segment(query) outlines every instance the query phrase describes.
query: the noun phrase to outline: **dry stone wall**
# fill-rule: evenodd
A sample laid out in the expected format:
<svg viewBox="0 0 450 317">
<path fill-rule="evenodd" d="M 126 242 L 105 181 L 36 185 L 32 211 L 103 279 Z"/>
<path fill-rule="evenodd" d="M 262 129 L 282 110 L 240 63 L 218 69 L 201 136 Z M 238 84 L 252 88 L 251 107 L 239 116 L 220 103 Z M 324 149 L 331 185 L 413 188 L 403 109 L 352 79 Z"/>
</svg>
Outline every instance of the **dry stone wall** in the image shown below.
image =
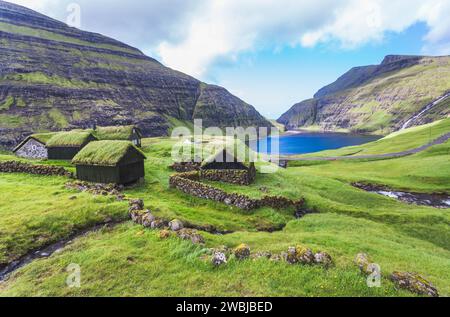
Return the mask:
<svg viewBox="0 0 450 317">
<path fill-rule="evenodd" d="M 170 178 L 169 182 L 170 188 L 175 188 L 186 194 L 201 198 L 224 203 L 228 205 L 237 207 L 244 210 L 251 210 L 266 206 L 278 209 L 293 207 L 299 209 L 304 205 L 304 199 L 294 201 L 284 197 L 272 196 L 265 196 L 261 199 L 254 199 L 247 196 L 235 193 L 228 193 L 222 190 L 200 182 L 201 176 L 199 172 L 189 172 L 172 175 Z"/>
<path fill-rule="evenodd" d="M 249 185 L 252 183 L 253 179 L 250 174 L 248 170 L 239 170 L 235 169 L 227 170 L 218 170 L 215 169 L 211 170 L 201 170 L 201 179 L 213 181 L 220 181 L 234 184 L 239 185 Z"/>
<path fill-rule="evenodd" d="M 62 167 L 47 165 L 35 165 L 17 161 L 8 161 L 4 162 L 0 162 L 0 172 L 7 173 L 24 173 L 37 175 L 56 176 L 73 176 L 71 172 L 68 171 Z"/>
</svg>

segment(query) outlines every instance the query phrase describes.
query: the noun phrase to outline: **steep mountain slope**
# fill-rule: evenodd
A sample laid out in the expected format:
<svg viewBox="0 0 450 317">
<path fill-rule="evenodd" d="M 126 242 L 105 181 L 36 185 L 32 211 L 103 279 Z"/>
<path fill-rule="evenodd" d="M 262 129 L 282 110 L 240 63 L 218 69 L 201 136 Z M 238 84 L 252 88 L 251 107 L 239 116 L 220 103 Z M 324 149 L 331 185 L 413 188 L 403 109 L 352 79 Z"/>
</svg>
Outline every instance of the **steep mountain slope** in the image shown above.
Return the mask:
<svg viewBox="0 0 450 317">
<path fill-rule="evenodd" d="M 207 85 L 187 75 L 168 68 L 134 48 L 101 35 L 82 31 L 23 7 L 0 1 L 0 146 L 12 146 L 24 136 L 33 132 L 47 131 L 78 127 L 91 127 L 96 121 L 98 125 L 137 124 L 147 137 L 167 134 L 173 122 L 186 122 L 198 118 L 204 119 L 205 125 L 230 126 L 243 125 L 268 126 L 272 125 L 252 107 L 220 87 Z"/>
<path fill-rule="evenodd" d="M 380 65 L 376 65 L 354 68 L 342 76 L 335 82 L 319 90 L 313 99 L 306 100 L 295 105 L 277 120 L 291 129 L 302 127 L 315 126 L 328 130 L 347 129 L 354 131 L 380 133 L 384 134 L 400 129 L 404 123 L 413 117 L 433 101 L 450 92 L 450 57 L 398 56 L 387 56 Z M 444 99 L 414 121 L 411 125 L 425 124 L 447 116 L 450 112 L 449 99 Z"/>
</svg>

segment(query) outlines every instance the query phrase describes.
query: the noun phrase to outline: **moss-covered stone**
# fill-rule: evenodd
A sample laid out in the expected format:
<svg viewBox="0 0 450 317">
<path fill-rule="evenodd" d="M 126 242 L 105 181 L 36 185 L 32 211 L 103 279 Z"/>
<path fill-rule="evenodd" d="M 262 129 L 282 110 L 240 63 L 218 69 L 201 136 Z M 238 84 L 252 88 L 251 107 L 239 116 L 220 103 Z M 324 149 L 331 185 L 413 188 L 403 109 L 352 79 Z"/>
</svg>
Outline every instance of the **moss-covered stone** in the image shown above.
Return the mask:
<svg viewBox="0 0 450 317">
<path fill-rule="evenodd" d="M 400 272 L 396 271 L 390 275 L 390 279 L 394 282 L 397 287 L 401 288 L 406 289 L 414 293 L 419 295 L 423 295 L 433 297 L 438 297 L 439 295 L 438 291 L 434 285 L 419 274 L 417 273 L 404 272 Z"/>
<path fill-rule="evenodd" d="M 239 260 L 243 260 L 249 258 L 250 254 L 250 247 L 246 244 L 240 244 L 239 246 L 235 248 L 234 253 L 235 257 Z"/>
</svg>

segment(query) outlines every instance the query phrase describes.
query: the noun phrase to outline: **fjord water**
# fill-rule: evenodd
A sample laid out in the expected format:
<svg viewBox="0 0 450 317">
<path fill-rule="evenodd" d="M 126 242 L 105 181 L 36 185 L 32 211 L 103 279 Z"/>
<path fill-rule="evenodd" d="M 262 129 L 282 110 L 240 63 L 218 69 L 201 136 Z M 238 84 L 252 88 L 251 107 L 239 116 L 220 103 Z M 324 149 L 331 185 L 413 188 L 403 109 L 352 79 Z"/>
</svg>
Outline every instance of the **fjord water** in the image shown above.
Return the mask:
<svg viewBox="0 0 450 317">
<path fill-rule="evenodd" d="M 380 136 L 356 134 L 340 133 L 330 133 L 326 132 L 322 133 L 314 132 L 300 132 L 296 133 L 283 135 L 279 137 L 279 154 L 284 155 L 291 155 L 311 153 L 325 150 L 336 149 L 343 147 L 358 145 L 378 140 L 382 137 Z M 268 136 L 268 138 L 260 139 L 258 143 L 258 152 L 265 152 L 267 147 L 267 153 L 272 153 L 272 146 L 273 138 Z"/>
</svg>

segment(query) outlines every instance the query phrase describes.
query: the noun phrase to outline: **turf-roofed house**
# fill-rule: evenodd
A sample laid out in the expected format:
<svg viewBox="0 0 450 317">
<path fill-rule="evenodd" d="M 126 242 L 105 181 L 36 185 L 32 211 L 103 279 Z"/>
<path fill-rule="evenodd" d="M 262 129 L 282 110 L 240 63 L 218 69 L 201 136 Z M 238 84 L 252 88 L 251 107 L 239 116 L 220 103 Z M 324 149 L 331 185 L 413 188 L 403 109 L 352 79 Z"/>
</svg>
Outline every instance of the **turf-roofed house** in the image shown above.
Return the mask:
<svg viewBox="0 0 450 317">
<path fill-rule="evenodd" d="M 41 133 L 39 134 L 34 134 L 29 136 L 16 146 L 13 150 L 16 156 L 29 159 L 48 159 L 48 153 L 46 145 L 49 139 L 55 135 L 55 133 Z"/>
<path fill-rule="evenodd" d="M 226 147 L 221 148 L 202 162 L 200 171 L 202 179 L 214 181 L 221 181 L 241 185 L 249 185 L 256 179 L 256 170 L 254 162 L 250 158 L 250 154 L 248 148 L 244 149 L 242 157 L 238 156 L 236 147 L 224 146 Z"/>
<path fill-rule="evenodd" d="M 97 139 L 93 134 L 89 132 L 79 131 L 71 131 L 67 132 L 61 132 L 56 134 L 47 141 L 48 159 L 53 160 L 72 160 L 77 153 L 92 141 L 96 141 Z"/>
<path fill-rule="evenodd" d="M 125 126 L 116 126 L 100 127 L 96 127 L 94 131 L 95 136 L 100 140 L 118 140 L 131 141 L 136 147 L 141 147 L 142 132 L 139 128 L 133 125 L 129 125 Z"/>
<path fill-rule="evenodd" d="M 76 167 L 77 178 L 84 181 L 100 183 L 130 184 L 138 181 L 143 178 L 145 174 L 144 169 L 144 165 L 145 155 L 135 146 L 129 141 L 107 140 L 90 142 L 86 147 L 85 147 L 73 158 L 72 162 Z"/>
</svg>

